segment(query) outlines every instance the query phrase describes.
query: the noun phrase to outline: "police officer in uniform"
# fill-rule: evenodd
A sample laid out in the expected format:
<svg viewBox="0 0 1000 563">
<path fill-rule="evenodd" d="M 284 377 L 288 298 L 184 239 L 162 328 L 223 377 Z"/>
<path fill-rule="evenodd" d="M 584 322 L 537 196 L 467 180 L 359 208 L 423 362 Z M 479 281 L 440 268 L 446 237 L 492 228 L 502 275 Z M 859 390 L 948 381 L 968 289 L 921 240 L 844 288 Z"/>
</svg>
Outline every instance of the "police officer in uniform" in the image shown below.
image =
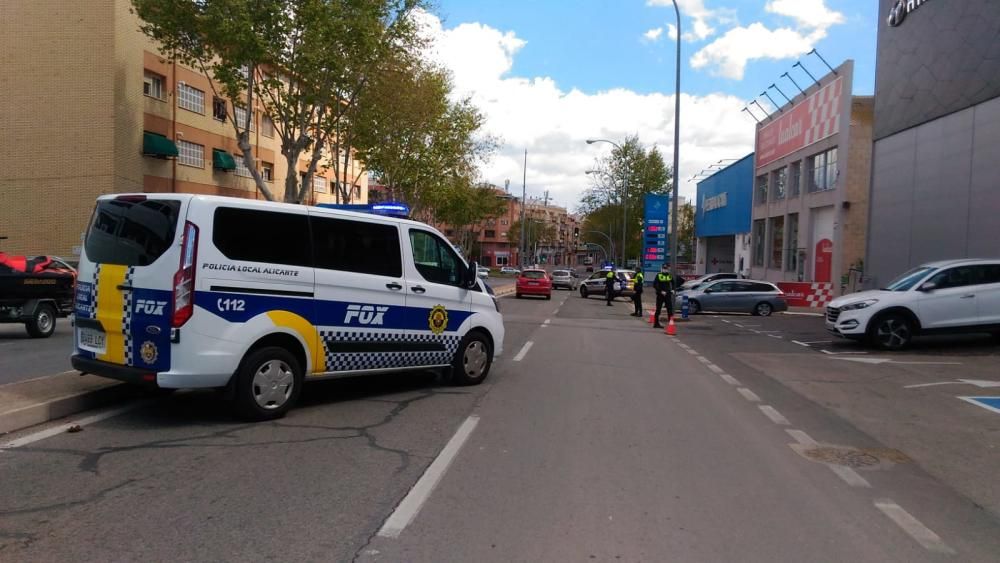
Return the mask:
<svg viewBox="0 0 1000 563">
<path fill-rule="evenodd" d="M 636 272 L 634 279 L 634 291 L 633 298 L 635 310 L 632 316 L 642 317 L 642 296 L 644 280 L 644 276 L 641 269 Z"/>
<path fill-rule="evenodd" d="M 606 305 L 611 307 L 611 302 L 614 296 L 614 284 L 616 280 L 616 275 L 613 269 L 612 269 L 607 272 L 605 285 L 606 287 Z"/>
<path fill-rule="evenodd" d="M 667 264 L 663 264 L 661 271 L 657 274 L 653 284 L 654 291 L 656 296 L 656 308 L 654 328 L 662 328 L 660 321 L 660 316 L 663 305 L 667 305 L 668 316 L 672 317 L 673 313 L 673 297 L 672 293 L 673 287 L 673 280 Z"/>
</svg>

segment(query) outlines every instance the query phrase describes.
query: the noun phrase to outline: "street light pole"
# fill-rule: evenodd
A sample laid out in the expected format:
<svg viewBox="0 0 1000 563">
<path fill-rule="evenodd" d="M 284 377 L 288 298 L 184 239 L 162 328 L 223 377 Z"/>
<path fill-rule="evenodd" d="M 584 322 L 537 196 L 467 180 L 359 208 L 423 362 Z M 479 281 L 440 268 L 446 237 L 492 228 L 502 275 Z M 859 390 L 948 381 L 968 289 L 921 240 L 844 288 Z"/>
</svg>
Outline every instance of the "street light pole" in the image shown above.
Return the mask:
<svg viewBox="0 0 1000 563">
<path fill-rule="evenodd" d="M 673 158 L 673 196 L 672 200 L 671 241 L 671 275 L 674 280 L 677 276 L 678 246 L 679 231 L 678 218 L 678 204 L 679 196 L 678 177 L 679 155 L 679 134 L 680 100 L 681 58 L 681 23 L 679 9 L 676 0 L 672 0 L 675 10 L 677 31 L 676 52 L 675 103 L 674 145 Z"/>
<path fill-rule="evenodd" d="M 525 265 L 524 255 L 525 249 L 525 219 L 526 197 L 526 167 L 527 151 L 525 148 L 524 162 L 521 205 L 520 222 L 520 232 L 519 255 L 520 267 L 523 269 Z"/>
</svg>

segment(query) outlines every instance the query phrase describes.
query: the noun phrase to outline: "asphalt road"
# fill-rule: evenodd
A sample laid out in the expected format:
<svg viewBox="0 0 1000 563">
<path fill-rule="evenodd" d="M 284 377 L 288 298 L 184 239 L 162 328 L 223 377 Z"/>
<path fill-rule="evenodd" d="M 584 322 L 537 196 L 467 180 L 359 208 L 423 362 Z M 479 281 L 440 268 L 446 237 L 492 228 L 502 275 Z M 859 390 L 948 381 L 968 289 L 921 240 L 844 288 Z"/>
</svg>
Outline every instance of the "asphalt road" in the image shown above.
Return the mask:
<svg viewBox="0 0 1000 563">
<path fill-rule="evenodd" d="M 22 324 L 0 324 L 0 385 L 67 371 L 71 369 L 69 358 L 72 352 L 73 340 L 73 330 L 68 319 L 61 318 L 57 320 L 56 332 L 49 338 L 37 339 L 29 338 Z"/>
<path fill-rule="evenodd" d="M 305 404 L 277 423 L 245 424 L 231 420 L 213 393 L 185 393 L 137 404 L 71 434 L 23 433 L 21 443 L 0 453 L 0 561 L 228 560 L 417 561 L 994 561 L 1000 558 L 1000 519 L 921 466 L 897 456 L 874 467 L 827 464 L 832 444 L 855 446 L 877 453 L 892 447 L 739 358 L 740 349 L 763 351 L 763 345 L 801 348 L 786 353 L 818 362 L 827 354 L 734 327 L 711 318 L 681 325 L 681 337 L 672 339 L 627 314 L 629 308 L 560 291 L 550 300 L 503 298 L 507 335 L 505 354 L 486 383 L 474 388 L 450 388 L 430 374 L 315 383 L 305 390 Z"/>
</svg>

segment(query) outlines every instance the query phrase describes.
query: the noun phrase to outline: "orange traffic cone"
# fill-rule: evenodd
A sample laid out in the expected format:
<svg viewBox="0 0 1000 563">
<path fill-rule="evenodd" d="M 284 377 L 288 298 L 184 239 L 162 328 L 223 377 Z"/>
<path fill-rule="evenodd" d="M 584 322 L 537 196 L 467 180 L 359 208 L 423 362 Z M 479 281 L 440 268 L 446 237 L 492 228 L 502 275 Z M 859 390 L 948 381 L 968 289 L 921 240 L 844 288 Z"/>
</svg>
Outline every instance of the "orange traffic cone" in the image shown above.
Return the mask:
<svg viewBox="0 0 1000 563">
<path fill-rule="evenodd" d="M 649 312 L 648 324 L 654 324 L 656 320 L 655 309 L 650 309 Z"/>
<path fill-rule="evenodd" d="M 676 336 L 677 333 L 676 328 L 674 321 L 673 316 L 668 316 L 668 323 L 665 329 L 665 333 L 669 336 Z"/>
</svg>

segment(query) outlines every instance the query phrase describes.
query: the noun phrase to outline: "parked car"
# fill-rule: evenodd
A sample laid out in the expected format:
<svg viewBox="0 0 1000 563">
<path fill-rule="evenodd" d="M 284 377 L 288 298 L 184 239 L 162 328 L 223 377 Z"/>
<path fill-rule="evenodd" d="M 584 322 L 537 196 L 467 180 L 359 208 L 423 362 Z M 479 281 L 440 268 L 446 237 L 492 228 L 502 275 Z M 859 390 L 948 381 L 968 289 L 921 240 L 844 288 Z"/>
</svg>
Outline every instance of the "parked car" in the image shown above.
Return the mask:
<svg viewBox="0 0 1000 563">
<path fill-rule="evenodd" d="M 477 267 L 477 277 L 484 280 L 488 279 L 490 272 L 489 268 L 483 267 Z"/>
<path fill-rule="evenodd" d="M 33 338 L 46 338 L 52 335 L 56 328 L 57 318 L 69 316 L 74 306 L 74 286 L 77 274 L 76 270 L 62 259 L 50 256 L 16 256 L 0 252 L 0 323 L 16 323 L 24 325 L 28 334 Z"/>
<path fill-rule="evenodd" d="M 885 350 L 898 350 L 909 346 L 915 335 L 952 332 L 989 333 L 1000 339 L 1000 259 L 989 260 L 965 259 L 924 264 L 903 274 L 881 289 L 856 293 L 840 297 L 832 301 L 826 309 L 826 327 L 831 333 L 845 338 L 866 341 Z"/>
<path fill-rule="evenodd" d="M 552 291 L 552 280 L 544 270 L 538 269 L 525 269 L 519 276 L 516 282 L 516 297 L 521 298 L 526 295 L 532 295 L 543 296 L 547 299 L 551 299 Z"/>
<path fill-rule="evenodd" d="M 788 307 L 783 293 L 774 283 L 752 280 L 718 280 L 701 286 L 697 289 L 682 291 L 676 294 L 675 310 L 679 310 L 685 295 L 689 298 L 689 311 L 693 314 L 703 311 L 750 313 L 757 316 L 768 316 L 775 312 L 785 312 Z"/>
<path fill-rule="evenodd" d="M 577 276 L 574 272 L 567 270 L 556 270 L 552 272 L 552 284 L 554 289 L 556 288 L 563 287 L 571 291 L 577 290 L 578 282 Z"/>
<path fill-rule="evenodd" d="M 516 268 L 508 266 L 505 266 L 500 269 L 500 273 L 504 275 L 519 275 L 521 271 Z"/>
<path fill-rule="evenodd" d="M 580 297 L 587 298 L 591 295 L 605 296 L 606 291 L 605 287 L 607 271 L 603 270 L 592 274 L 579 285 Z M 613 295 L 616 298 L 622 296 L 630 297 L 634 294 L 633 283 L 631 276 L 635 274 L 629 271 L 617 270 L 616 273 L 621 289 Z"/>
<path fill-rule="evenodd" d="M 683 282 L 680 286 L 680 290 L 685 290 L 696 289 L 703 284 L 714 281 L 728 279 L 738 279 L 739 276 L 735 273 L 713 273 L 711 274 L 706 274 Z"/>
</svg>

